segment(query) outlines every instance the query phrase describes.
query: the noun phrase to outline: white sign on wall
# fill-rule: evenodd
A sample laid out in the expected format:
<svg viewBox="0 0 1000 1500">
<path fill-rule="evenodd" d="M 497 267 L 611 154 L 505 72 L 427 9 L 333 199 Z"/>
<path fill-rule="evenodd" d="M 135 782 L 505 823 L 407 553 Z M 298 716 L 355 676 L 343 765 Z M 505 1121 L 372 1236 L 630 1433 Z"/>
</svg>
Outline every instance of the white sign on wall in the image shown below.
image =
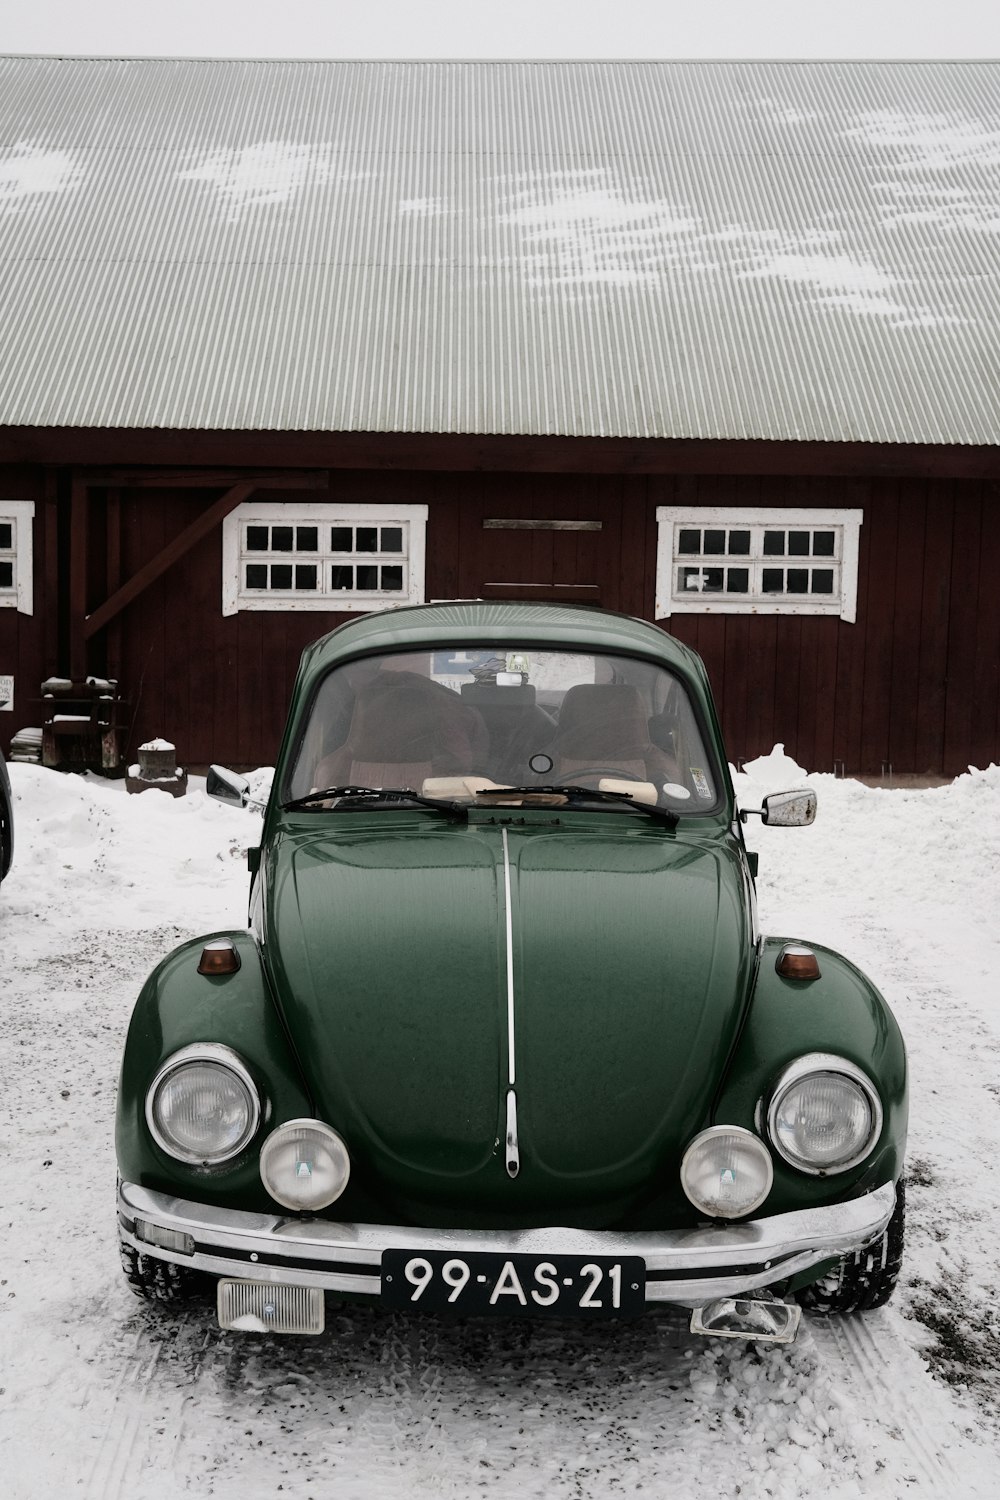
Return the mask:
<svg viewBox="0 0 1000 1500">
<path fill-rule="evenodd" d="M 14 683 L 13 675 L 0 675 L 0 711 L 12 711 L 13 707 Z"/>
</svg>

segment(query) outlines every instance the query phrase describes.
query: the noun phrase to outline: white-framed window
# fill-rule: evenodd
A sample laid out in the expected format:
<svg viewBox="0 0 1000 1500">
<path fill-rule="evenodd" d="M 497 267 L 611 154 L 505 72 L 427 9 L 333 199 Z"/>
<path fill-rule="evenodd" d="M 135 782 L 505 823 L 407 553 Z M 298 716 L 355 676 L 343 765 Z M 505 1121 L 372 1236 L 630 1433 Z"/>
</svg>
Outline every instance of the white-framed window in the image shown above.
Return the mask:
<svg viewBox="0 0 1000 1500">
<path fill-rule="evenodd" d="M 365 612 L 424 602 L 426 505 L 327 504 L 296 501 L 247 503 L 237 506 L 223 522 L 223 615 L 246 610 L 320 610 L 328 612 Z"/>
<path fill-rule="evenodd" d="M 29 615 L 33 613 L 33 529 L 34 503 L 29 501 L 13 501 L 0 498 L 0 607 L 10 607 Z"/>
<path fill-rule="evenodd" d="M 850 623 L 856 620 L 859 534 L 864 512 L 856 509 L 825 510 L 777 508 L 658 507 L 656 618 L 678 613 L 808 614 L 836 616 Z"/>
</svg>

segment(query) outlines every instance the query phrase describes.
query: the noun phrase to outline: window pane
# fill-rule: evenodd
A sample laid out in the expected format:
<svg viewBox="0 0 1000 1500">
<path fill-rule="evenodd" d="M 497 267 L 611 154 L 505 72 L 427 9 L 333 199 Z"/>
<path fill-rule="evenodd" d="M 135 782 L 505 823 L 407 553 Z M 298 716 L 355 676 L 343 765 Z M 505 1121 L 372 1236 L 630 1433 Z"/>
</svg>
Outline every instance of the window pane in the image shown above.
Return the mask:
<svg viewBox="0 0 1000 1500">
<path fill-rule="evenodd" d="M 730 531 L 729 536 L 728 550 L 730 555 L 739 556 L 749 555 L 750 549 L 750 531 Z"/>
<path fill-rule="evenodd" d="M 725 553 L 726 537 L 725 531 L 711 529 L 704 532 L 704 553 L 708 555 L 721 555 Z"/>
<path fill-rule="evenodd" d="M 788 570 L 787 579 L 787 589 L 790 594 L 806 594 L 809 590 L 809 570 L 805 569 L 796 568 Z"/>
<path fill-rule="evenodd" d="M 378 549 L 378 529 L 374 527 L 358 527 L 356 531 L 356 538 L 355 551 L 360 552 L 375 553 Z"/>
<path fill-rule="evenodd" d="M 13 527 L 11 523 L 0 523 L 0 549 L 9 550 L 13 548 Z"/>
<path fill-rule="evenodd" d="M 788 536 L 788 554 L 794 556 L 808 556 L 810 549 L 810 533 L 806 531 L 789 531 Z"/>
<path fill-rule="evenodd" d="M 353 527 L 333 527 L 331 531 L 331 550 L 335 552 L 353 552 Z"/>
<path fill-rule="evenodd" d="M 749 586 L 749 570 L 744 568 L 728 568 L 727 573 L 727 593 L 747 593 Z"/>
<path fill-rule="evenodd" d="M 331 589 L 335 591 L 353 590 L 354 585 L 354 568 L 349 566 L 332 566 L 331 571 Z"/>
<path fill-rule="evenodd" d="M 266 589 L 268 580 L 268 570 L 266 565 L 258 564 L 251 564 L 246 566 L 246 588 L 251 589 Z"/>
<path fill-rule="evenodd" d="M 701 549 L 701 530 L 682 529 L 679 534 L 678 551 L 679 555 L 697 555 Z"/>
<path fill-rule="evenodd" d="M 678 578 L 678 588 L 688 593 L 697 593 L 704 592 L 707 584 L 707 571 L 698 565 L 693 567 L 680 567 Z M 713 570 L 720 573 L 722 570 Z"/>
<path fill-rule="evenodd" d="M 835 534 L 831 531 L 818 531 L 813 534 L 813 556 L 831 557 L 835 556 Z"/>
<path fill-rule="evenodd" d="M 296 550 L 314 552 L 318 550 L 318 527 L 312 527 L 298 526 L 296 530 Z"/>
<path fill-rule="evenodd" d="M 403 570 L 401 566 L 392 565 L 381 567 L 381 587 L 383 591 L 401 591 L 403 587 Z"/>
<path fill-rule="evenodd" d="M 277 552 L 285 552 L 293 550 L 293 528 L 289 526 L 273 526 L 271 530 L 271 550 Z"/>
<path fill-rule="evenodd" d="M 9 589 L 13 588 L 13 563 L 6 561 L 0 561 L 0 588 Z"/>
<path fill-rule="evenodd" d="M 763 573 L 763 581 L 762 586 L 764 594 L 784 592 L 784 570 L 779 568 L 764 568 Z"/>
<path fill-rule="evenodd" d="M 817 569 L 812 572 L 812 593 L 832 595 L 834 575 L 832 569 Z"/>
<path fill-rule="evenodd" d="M 316 590 L 318 568 L 314 565 L 297 565 L 295 569 L 295 588 L 303 590 Z"/>
<path fill-rule="evenodd" d="M 401 553 L 403 549 L 402 540 L 402 527 L 383 527 L 381 531 L 381 552 L 386 553 Z"/>
<path fill-rule="evenodd" d="M 785 554 L 785 531 L 765 531 L 764 538 L 764 555 L 780 556 Z"/>
<path fill-rule="evenodd" d="M 292 566 L 285 564 L 273 564 L 271 568 L 271 589 L 289 589 L 292 585 Z"/>
<path fill-rule="evenodd" d="M 265 526 L 249 526 L 247 530 L 247 536 L 246 547 L 248 551 L 267 551 L 269 547 L 269 528 Z"/>
<path fill-rule="evenodd" d="M 358 590 L 378 590 L 378 567 L 371 565 L 357 567 L 356 573 Z"/>
<path fill-rule="evenodd" d="M 681 569 L 679 587 L 688 593 L 710 593 L 723 591 L 725 570 L 720 568 L 686 567 Z"/>
</svg>

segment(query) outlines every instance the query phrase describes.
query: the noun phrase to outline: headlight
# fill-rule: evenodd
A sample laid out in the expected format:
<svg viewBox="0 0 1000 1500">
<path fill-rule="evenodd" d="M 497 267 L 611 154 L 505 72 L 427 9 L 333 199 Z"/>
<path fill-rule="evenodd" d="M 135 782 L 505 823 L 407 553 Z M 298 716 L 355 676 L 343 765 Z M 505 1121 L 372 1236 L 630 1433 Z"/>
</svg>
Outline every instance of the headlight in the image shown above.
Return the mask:
<svg viewBox="0 0 1000 1500">
<path fill-rule="evenodd" d="M 816 1175 L 840 1172 L 855 1166 L 869 1155 L 881 1133 L 883 1114 L 880 1098 L 870 1079 L 858 1067 L 843 1058 L 825 1054 L 810 1054 L 800 1058 L 782 1073 L 771 1099 L 767 1116 L 768 1131 L 775 1148 L 788 1163 L 802 1171 Z"/>
<path fill-rule="evenodd" d="M 752 1212 L 764 1201 L 772 1186 L 773 1168 L 769 1152 L 763 1142 L 751 1132 L 741 1127 L 718 1125 L 704 1130 L 689 1145 L 682 1160 L 680 1174 L 684 1192 L 695 1207 L 711 1217 L 736 1218 Z"/>
<path fill-rule="evenodd" d="M 260 1121 L 260 1100 L 251 1076 L 240 1058 L 228 1048 L 211 1044 L 195 1044 L 173 1054 L 158 1072 L 146 1096 L 146 1120 L 152 1136 L 167 1154 L 185 1163 L 212 1166 L 236 1157 L 252 1138 Z"/>
<path fill-rule="evenodd" d="M 277 1202 L 290 1209 L 312 1211 L 327 1207 L 343 1193 L 350 1177 L 350 1159 L 345 1143 L 332 1128 L 317 1120 L 297 1119 L 279 1126 L 265 1141 L 260 1157 L 260 1175 L 266 1190 Z"/>
</svg>

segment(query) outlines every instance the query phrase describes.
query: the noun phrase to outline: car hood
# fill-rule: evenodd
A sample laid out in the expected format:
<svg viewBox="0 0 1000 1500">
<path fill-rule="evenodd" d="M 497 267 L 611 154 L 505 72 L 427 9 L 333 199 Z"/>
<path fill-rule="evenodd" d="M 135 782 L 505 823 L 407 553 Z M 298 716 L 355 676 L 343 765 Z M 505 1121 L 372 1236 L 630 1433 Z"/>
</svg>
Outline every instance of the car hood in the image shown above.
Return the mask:
<svg viewBox="0 0 1000 1500">
<path fill-rule="evenodd" d="M 589 826 L 450 824 L 423 814 L 388 814 L 351 824 L 352 814 L 329 815 L 319 829 L 279 836 L 267 867 L 263 946 L 270 978 L 319 1114 L 343 1134 L 359 1172 L 395 1201 L 462 1201 L 487 1212 L 542 1205 L 626 1201 L 661 1170 L 676 1174 L 676 1157 L 707 1116 L 746 1001 L 754 955 L 742 871 L 733 845 L 718 838 L 693 843 L 619 814 L 591 820 Z M 503 1146 L 509 1088 L 514 1087 L 521 1166 L 516 1183 L 506 1173 Z"/>
</svg>

